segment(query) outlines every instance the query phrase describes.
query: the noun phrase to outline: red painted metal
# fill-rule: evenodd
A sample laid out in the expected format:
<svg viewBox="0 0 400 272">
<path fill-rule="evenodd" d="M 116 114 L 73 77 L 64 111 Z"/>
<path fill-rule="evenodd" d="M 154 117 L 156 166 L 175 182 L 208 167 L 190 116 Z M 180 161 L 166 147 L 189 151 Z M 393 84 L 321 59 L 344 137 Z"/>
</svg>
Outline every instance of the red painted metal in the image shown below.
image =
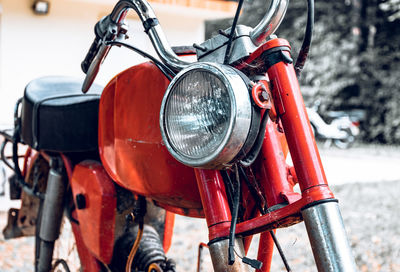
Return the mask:
<svg viewBox="0 0 400 272">
<path fill-rule="evenodd" d="M 74 223 L 71 222 L 72 230 L 74 235 L 76 246 L 78 253 L 81 265 L 82 271 L 85 272 L 97 272 L 101 271 L 100 265 L 99 264 L 97 260 L 91 253 L 85 245 L 83 239 L 82 233 L 80 228 L 78 224 Z M 76 213 L 75 210 L 72 214 L 73 217 L 76 217 Z"/>
<path fill-rule="evenodd" d="M 247 255 L 248 252 L 250 248 L 251 244 L 251 243 L 253 240 L 253 235 L 249 235 L 251 236 L 247 236 L 243 238 L 243 243 L 245 255 Z"/>
<path fill-rule="evenodd" d="M 256 163 L 255 168 L 259 171 L 256 171 L 256 177 L 260 182 L 269 207 L 285 202 L 285 200 L 282 196 L 282 192 L 293 192 L 293 189 L 287 178 L 286 158 L 282 147 L 281 140 L 278 135 L 283 133 L 278 132 L 276 123 L 269 121 L 266 128 L 263 145 L 261 151 L 261 155 Z"/>
<path fill-rule="evenodd" d="M 211 241 L 214 237 L 214 229 L 217 229 L 221 226 L 230 226 L 231 217 L 230 210 L 226 194 L 225 187 L 223 180 L 219 171 L 215 170 L 209 170 L 195 169 L 196 176 L 199 190 L 201 198 L 203 204 L 203 208 L 209 229 L 209 238 Z"/>
<path fill-rule="evenodd" d="M 286 47 L 291 48 L 290 45 L 287 40 L 278 38 L 276 38 L 268 41 L 261 46 L 255 51 L 246 59 L 241 62 L 236 66 L 235 67 L 240 70 L 241 70 L 258 58 L 266 51 L 273 48 L 278 47 Z"/>
<path fill-rule="evenodd" d="M 99 146 L 101 159 L 109 175 L 120 185 L 138 194 L 150 197 L 167 209 L 177 213 L 185 212 L 191 214 L 189 210 L 194 209 L 197 215 L 202 207 L 193 168 L 185 166 L 174 159 L 167 150 L 162 141 L 159 125 L 159 115 L 162 99 L 169 82 L 153 63 L 144 63 L 125 70 L 114 78 L 105 88 L 101 98 L 99 112 Z"/>
<path fill-rule="evenodd" d="M 241 205 L 246 208 L 245 209 L 243 217 L 243 220 L 247 220 L 255 217 L 259 215 L 259 210 L 253 197 L 249 189 L 247 184 L 242 179 L 241 188 L 241 195 L 242 193 Z M 250 247 L 253 237 L 254 236 L 247 236 L 243 238 L 244 251 L 246 255 Z"/>
<path fill-rule="evenodd" d="M 268 232 L 262 232 L 260 236 L 260 240 L 259 244 L 257 260 L 258 260 L 262 261 L 263 265 L 260 270 L 255 270 L 258 272 L 269 272 L 270 270 L 273 253 L 274 246 L 274 242 L 270 233 Z"/>
<path fill-rule="evenodd" d="M 257 169 L 256 176 L 260 183 L 267 201 L 268 207 L 272 207 L 278 204 L 286 203 L 286 199 L 282 195 L 293 193 L 293 189 L 292 184 L 288 181 L 288 177 L 286 163 L 286 155 L 282 147 L 283 146 L 287 145 L 282 133 L 278 131 L 278 125 L 270 120 L 267 125 L 261 153 L 254 168 Z M 263 265 L 262 269 L 257 271 L 268 272 L 271 266 L 274 243 L 269 232 L 263 232 L 260 237 L 258 256 L 258 260 L 262 261 Z"/>
<path fill-rule="evenodd" d="M 65 167 L 68 178 L 68 180 L 71 180 L 72 179 L 73 167 L 73 166 L 69 158 L 63 154 L 61 154 L 61 158 L 64 164 L 64 168 Z"/>
<path fill-rule="evenodd" d="M 286 166 L 285 159 L 286 147 L 282 140 L 282 133 L 277 133 L 280 123 L 276 125 L 272 123 L 268 124 L 261 155 L 257 162 L 255 174 L 264 190 L 269 206 L 277 204 L 285 204 L 286 206 L 259 217 L 254 218 L 237 224 L 236 233 L 244 236 L 274 229 L 278 227 L 288 226 L 301 221 L 301 209 L 305 206 L 320 200 L 333 199 L 334 195 L 329 188 L 309 122 L 302 97 L 294 70 L 293 65 L 282 61 L 269 68 L 267 72 L 272 84 L 272 94 L 285 135 L 294 164 L 294 170 Z M 210 230 L 210 239 L 227 236 L 229 232 L 229 225 L 221 224 Z M 285 40 L 276 39 L 266 43 L 261 50 L 266 50 L 283 46 L 288 50 L 289 46 Z M 296 180 L 300 185 L 302 195 L 293 192 L 292 187 Z M 257 54 L 258 58 L 263 53 L 260 49 Z M 250 57 L 248 63 L 256 58 Z M 266 247 L 270 245 L 267 241 Z"/>
<path fill-rule="evenodd" d="M 36 152 L 32 152 L 32 149 L 29 147 L 26 151 L 24 156 L 24 160 L 23 167 L 21 173 L 21 175 L 25 177 L 28 170 L 29 165 L 34 165 L 30 162 L 32 162 L 32 158 L 35 158 L 35 154 Z M 35 153 L 33 154 L 31 153 Z"/>
<path fill-rule="evenodd" d="M 163 247 L 163 248 L 166 254 L 171 246 L 173 233 L 175 218 L 175 214 L 171 212 L 167 211 L 166 210 L 164 225 Z"/>
<path fill-rule="evenodd" d="M 85 207 L 82 209 L 77 209 L 77 216 L 79 223 L 79 228 L 81 232 L 86 234 L 82 237 L 84 243 L 90 252 L 99 260 L 105 263 L 110 263 L 113 252 L 116 207 L 116 191 L 113 183 L 100 163 L 93 161 L 85 161 L 75 166 L 70 183 L 71 185 L 74 201 L 79 193 L 85 197 Z M 78 207 L 76 203 L 74 204 Z"/>
<path fill-rule="evenodd" d="M 269 98 L 269 91 L 268 84 L 264 84 L 264 82 L 257 82 L 252 88 L 251 92 L 252 98 L 255 104 L 259 107 L 263 109 L 268 109 L 269 111 L 272 107 L 272 104 L 270 99 Z"/>
<path fill-rule="evenodd" d="M 303 207 L 316 201 L 329 199 L 333 199 L 333 195 L 330 191 L 324 190 L 318 190 L 317 188 L 313 188 L 310 194 L 294 202 L 279 209 L 266 214 L 237 224 L 236 230 L 236 234 L 245 236 L 260 233 L 266 231 L 272 230 L 276 228 L 285 227 L 295 224 L 301 221 L 301 217 L 300 212 Z M 215 227 L 210 235 L 212 239 L 228 236 L 229 230 L 229 225 L 220 224 Z"/>
<path fill-rule="evenodd" d="M 284 107 L 284 112 L 279 112 L 294 165 L 301 190 L 303 192 L 315 186 L 323 186 L 327 187 L 326 177 L 324 172 L 319 154 L 305 107 L 296 75 L 292 64 L 281 61 L 268 69 L 267 73 L 273 85 L 273 97 L 281 101 L 275 101 L 275 105 L 281 102 Z M 269 48 L 275 47 L 273 39 Z"/>
<path fill-rule="evenodd" d="M 204 249 L 205 248 L 209 249 L 208 245 L 202 242 L 199 245 L 198 250 L 197 267 L 197 272 L 200 272 L 201 270 L 202 257 L 202 253 Z"/>
<path fill-rule="evenodd" d="M 170 205 L 164 204 L 166 203 L 162 203 L 155 201 L 154 202 L 155 204 L 160 207 L 172 213 L 190 217 L 199 218 L 203 218 L 205 217 L 203 209 L 201 208 L 196 209 L 192 208 L 188 209 L 189 208 L 182 208 Z"/>
<path fill-rule="evenodd" d="M 29 176 L 30 172 L 32 171 L 35 160 L 37 159 L 40 153 L 30 148 L 28 148 L 25 153 L 24 156 L 23 167 L 21 171 L 21 174 L 24 178 L 25 177 Z"/>
</svg>

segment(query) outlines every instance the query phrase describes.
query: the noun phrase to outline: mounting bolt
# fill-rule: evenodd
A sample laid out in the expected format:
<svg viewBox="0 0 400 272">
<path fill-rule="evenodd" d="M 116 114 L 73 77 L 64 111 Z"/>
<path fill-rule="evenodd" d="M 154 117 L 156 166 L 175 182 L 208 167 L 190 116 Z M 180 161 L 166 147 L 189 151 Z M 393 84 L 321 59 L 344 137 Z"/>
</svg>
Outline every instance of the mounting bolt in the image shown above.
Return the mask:
<svg viewBox="0 0 400 272">
<path fill-rule="evenodd" d="M 195 43 L 193 45 L 194 48 L 202 51 L 205 52 L 207 51 L 207 48 L 203 46 L 199 45 Z"/>
<path fill-rule="evenodd" d="M 271 109 L 271 105 L 270 96 L 265 85 L 261 83 L 257 83 L 253 85 L 251 92 L 253 100 L 254 103 L 259 107 L 263 109 Z"/>
<path fill-rule="evenodd" d="M 261 102 L 267 102 L 269 100 L 269 96 L 267 92 L 264 90 L 259 93 L 259 98 Z"/>
</svg>

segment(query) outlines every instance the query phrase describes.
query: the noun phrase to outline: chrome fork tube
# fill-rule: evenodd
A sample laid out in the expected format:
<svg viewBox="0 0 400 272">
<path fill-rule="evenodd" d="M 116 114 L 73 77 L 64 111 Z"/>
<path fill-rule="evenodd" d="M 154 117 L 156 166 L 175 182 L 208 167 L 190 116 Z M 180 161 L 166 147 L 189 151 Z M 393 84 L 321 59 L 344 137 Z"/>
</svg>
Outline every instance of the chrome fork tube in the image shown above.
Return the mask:
<svg viewBox="0 0 400 272">
<path fill-rule="evenodd" d="M 302 211 L 302 215 L 305 223 L 312 248 L 314 257 L 317 265 L 318 271 L 338 271 L 342 272 L 353 271 L 357 271 L 350 245 L 349 244 L 340 212 L 339 207 L 337 202 L 324 202 L 307 208 Z"/>
<path fill-rule="evenodd" d="M 229 239 L 226 239 L 211 243 L 209 246 L 210 254 L 212 259 L 213 267 L 215 272 L 249 272 L 249 266 L 243 263 L 240 258 L 236 254 L 235 261 L 233 265 L 228 265 L 228 257 Z M 239 238 L 235 238 L 235 252 L 241 256 L 245 255 L 244 251 L 243 240 Z"/>
</svg>

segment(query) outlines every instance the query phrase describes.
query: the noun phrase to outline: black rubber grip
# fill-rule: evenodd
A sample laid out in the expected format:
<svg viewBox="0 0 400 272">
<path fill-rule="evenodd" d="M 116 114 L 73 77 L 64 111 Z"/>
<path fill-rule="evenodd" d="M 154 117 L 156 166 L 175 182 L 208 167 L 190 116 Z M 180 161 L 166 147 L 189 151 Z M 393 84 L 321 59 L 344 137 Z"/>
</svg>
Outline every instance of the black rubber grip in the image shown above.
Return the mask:
<svg viewBox="0 0 400 272">
<path fill-rule="evenodd" d="M 98 52 L 101 39 L 99 39 L 101 38 L 96 36 L 96 37 L 93 42 L 84 60 L 82 61 L 81 66 L 82 71 L 86 74 L 93 60 Z"/>
<path fill-rule="evenodd" d="M 111 23 L 111 19 L 109 15 L 104 17 L 98 22 L 97 22 L 94 28 L 94 32 L 96 36 L 85 58 L 81 64 L 81 68 L 84 73 L 86 74 L 93 60 L 97 54 L 100 47 L 100 43 L 103 38 L 106 34 L 110 23 Z"/>
</svg>

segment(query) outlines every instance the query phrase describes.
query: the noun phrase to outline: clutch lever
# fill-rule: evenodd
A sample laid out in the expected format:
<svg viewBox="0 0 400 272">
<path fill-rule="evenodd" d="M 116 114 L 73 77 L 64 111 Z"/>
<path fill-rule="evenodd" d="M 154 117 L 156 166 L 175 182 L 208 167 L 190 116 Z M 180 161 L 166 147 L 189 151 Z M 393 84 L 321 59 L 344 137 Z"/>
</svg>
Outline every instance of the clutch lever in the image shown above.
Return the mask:
<svg viewBox="0 0 400 272">
<path fill-rule="evenodd" d="M 82 87 L 82 92 L 85 93 L 87 92 L 93 83 L 98 73 L 101 63 L 103 62 L 111 47 L 112 46 L 105 44 L 107 43 L 102 42 L 96 55 L 90 65 L 86 74 Z"/>
<path fill-rule="evenodd" d="M 108 53 L 112 46 L 109 43 L 116 40 L 122 40 L 126 38 L 126 34 L 128 29 L 126 24 L 120 23 L 116 23 L 111 20 L 109 16 L 106 16 L 96 24 L 95 31 L 96 37 L 89 50 L 84 60 L 81 64 L 81 68 L 86 74 L 86 76 L 82 86 L 82 92 L 85 93 L 87 92 L 93 83 L 97 75 L 101 65 L 105 59 Z"/>
</svg>

